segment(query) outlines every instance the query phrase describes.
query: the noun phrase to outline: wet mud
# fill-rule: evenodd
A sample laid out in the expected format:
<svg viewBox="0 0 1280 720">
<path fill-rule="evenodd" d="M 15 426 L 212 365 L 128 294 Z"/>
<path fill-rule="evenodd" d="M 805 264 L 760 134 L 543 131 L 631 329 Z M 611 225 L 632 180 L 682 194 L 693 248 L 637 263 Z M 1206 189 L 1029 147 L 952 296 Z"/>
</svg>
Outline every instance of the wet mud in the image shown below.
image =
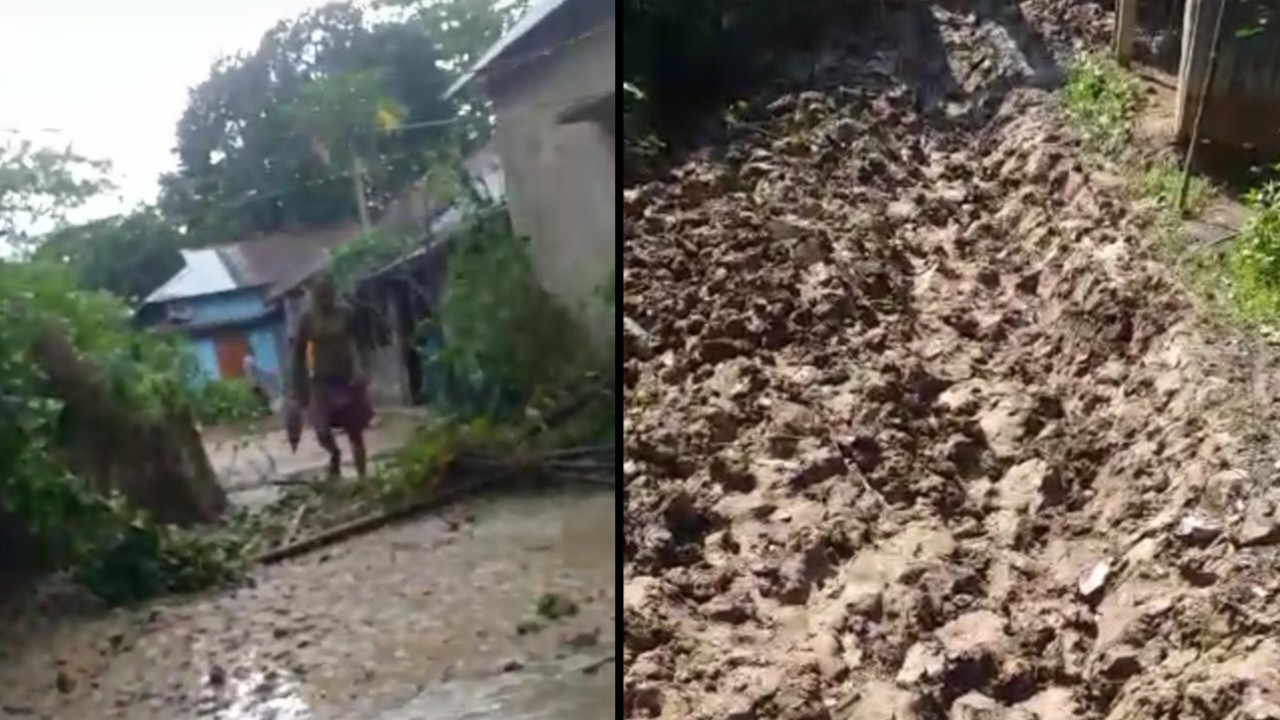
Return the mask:
<svg viewBox="0 0 1280 720">
<path fill-rule="evenodd" d="M 1213 330 L 1154 250 L 1154 214 L 1127 194 L 1117 168 L 1086 160 L 1050 89 L 1072 52 L 1105 38 L 1109 18 L 1094 3 L 1032 0 L 1021 3 L 891 3 L 814 62 L 813 79 L 752 97 L 724 138 L 658 181 L 625 189 L 624 713 L 626 717 L 769 720 L 1150 719 L 1280 718 L 1280 580 L 1278 576 L 1274 358 L 1253 356 L 1238 336 Z"/>
<path fill-rule="evenodd" d="M 0 633 L 0 717 L 56 718 L 60 720 L 217 718 L 221 720 L 315 720 L 504 717 L 531 720 L 545 718 L 597 720 L 614 709 L 614 577 L 615 497 L 611 492 L 561 491 L 513 496 L 496 494 L 461 503 L 440 514 L 389 527 L 299 559 L 255 572 L 250 587 L 121 612 L 8 616 Z M 575 610 L 552 621 L 538 615 L 539 602 L 551 594 Z"/>
</svg>

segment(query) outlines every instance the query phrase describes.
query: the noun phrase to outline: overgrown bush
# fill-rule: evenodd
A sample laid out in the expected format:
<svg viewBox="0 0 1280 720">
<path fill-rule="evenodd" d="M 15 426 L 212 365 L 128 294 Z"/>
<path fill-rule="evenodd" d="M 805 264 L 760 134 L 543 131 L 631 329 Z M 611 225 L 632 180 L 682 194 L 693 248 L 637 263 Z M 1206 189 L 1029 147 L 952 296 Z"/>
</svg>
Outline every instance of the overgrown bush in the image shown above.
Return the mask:
<svg viewBox="0 0 1280 720">
<path fill-rule="evenodd" d="M 1065 108 L 1079 126 L 1090 150 L 1112 157 L 1122 156 L 1129 149 L 1132 138 L 1133 122 L 1140 107 L 1141 91 L 1137 80 L 1111 59 L 1101 55 L 1083 55 L 1070 65 L 1063 93 Z"/>
<path fill-rule="evenodd" d="M 417 430 L 412 438 L 396 453 L 382 470 L 374 475 L 372 482 L 376 495 L 385 502 L 394 503 L 431 486 L 450 463 L 461 453 L 471 452 L 480 453 L 507 454 L 517 451 L 521 443 L 518 427 L 498 425 L 485 418 L 474 418 L 463 423 L 445 415 L 432 419 Z"/>
<path fill-rule="evenodd" d="M 1246 200 L 1253 213 L 1242 229 L 1237 241 L 1228 254 L 1228 268 L 1231 298 L 1240 312 L 1248 319 L 1274 322 L 1280 319 L 1280 181 L 1270 181 L 1247 193 Z"/>
<path fill-rule="evenodd" d="M 192 395 L 191 402 L 195 417 L 201 422 L 207 424 L 227 424 L 259 419 L 270 414 L 270 410 L 254 392 L 252 384 L 246 380 L 235 379 L 209 381 L 197 386 Z"/>
<path fill-rule="evenodd" d="M 190 589 L 217 574 L 196 567 L 202 564 L 226 566 L 212 544 L 195 541 L 157 524 L 120 497 L 101 494 L 68 470 L 59 455 L 61 405 L 32 350 L 44 331 L 63 331 L 79 354 L 91 357 L 112 397 L 142 417 L 158 419 L 175 410 L 190 408 L 191 397 L 185 381 L 193 367 L 187 354 L 173 343 L 128 329 L 126 308 L 110 295 L 76 290 L 66 269 L 52 264 L 0 262 L 0 417 L 0 503 L 11 516 L 23 522 L 40 547 L 44 566 L 69 571 L 92 591 L 112 603 L 136 600 L 166 588 Z"/>
<path fill-rule="evenodd" d="M 579 388 L 607 365 L 568 310 L 542 288 L 532 270 L 526 240 L 514 235 L 508 213 L 487 209 L 457 238 L 450 256 L 447 282 L 438 318 L 422 331 L 438 330 L 443 336 L 443 350 L 429 361 L 452 390 L 444 400 L 451 412 L 465 419 L 481 415 L 507 421 L 545 410 Z"/>
</svg>

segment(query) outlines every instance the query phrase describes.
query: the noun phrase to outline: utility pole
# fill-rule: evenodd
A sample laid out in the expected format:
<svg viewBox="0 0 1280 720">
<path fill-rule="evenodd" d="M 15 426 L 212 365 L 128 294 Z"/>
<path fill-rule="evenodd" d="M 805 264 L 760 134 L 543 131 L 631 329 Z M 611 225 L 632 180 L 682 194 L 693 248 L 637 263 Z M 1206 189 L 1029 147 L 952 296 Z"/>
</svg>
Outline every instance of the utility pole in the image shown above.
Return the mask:
<svg viewBox="0 0 1280 720">
<path fill-rule="evenodd" d="M 351 152 L 352 160 L 353 190 L 362 230 L 367 233 L 372 230 L 366 199 L 364 180 L 364 165 L 358 153 L 353 148 Z"/>
</svg>

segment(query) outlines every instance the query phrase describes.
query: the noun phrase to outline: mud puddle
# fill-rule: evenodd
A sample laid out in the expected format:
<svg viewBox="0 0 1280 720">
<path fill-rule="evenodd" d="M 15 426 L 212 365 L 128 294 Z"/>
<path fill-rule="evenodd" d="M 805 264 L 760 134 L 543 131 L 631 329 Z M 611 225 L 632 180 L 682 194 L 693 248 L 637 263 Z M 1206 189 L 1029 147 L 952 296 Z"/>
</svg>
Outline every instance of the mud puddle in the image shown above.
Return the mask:
<svg viewBox="0 0 1280 720">
<path fill-rule="evenodd" d="M 600 718 L 614 709 L 614 667 L 606 661 L 614 653 L 614 497 L 611 493 L 559 491 L 549 494 L 486 497 L 453 507 L 439 516 L 387 528 L 297 561 L 257 572 L 251 587 L 183 602 L 174 601 L 134 611 L 52 620 L 29 616 L 6 623 L 0 634 L 0 718 L 217 718 L 221 720 L 321 720 L 479 717 L 479 707 L 508 718 Z M 553 620 L 538 616 L 539 602 L 551 595 L 566 600 L 573 611 Z"/>
</svg>

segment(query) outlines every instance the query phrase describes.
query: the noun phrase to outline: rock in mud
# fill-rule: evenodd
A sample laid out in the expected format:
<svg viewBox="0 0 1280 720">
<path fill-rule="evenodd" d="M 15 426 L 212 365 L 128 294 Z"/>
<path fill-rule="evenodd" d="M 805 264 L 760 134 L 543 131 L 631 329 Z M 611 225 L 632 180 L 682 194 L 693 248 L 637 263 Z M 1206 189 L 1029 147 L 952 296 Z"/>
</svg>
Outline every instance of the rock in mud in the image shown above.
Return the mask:
<svg viewBox="0 0 1280 720">
<path fill-rule="evenodd" d="M 987 696 L 977 692 L 970 692 L 955 700 L 952 704 L 948 714 L 948 720 L 1005 720 L 1008 716 L 1007 709 L 998 702 Z"/>
<path fill-rule="evenodd" d="M 1275 544 L 1280 541 L 1280 524 L 1277 520 L 1275 510 L 1270 502 L 1263 500 L 1258 500 L 1250 504 L 1240 525 L 1235 534 L 1236 544 L 1242 547 L 1252 547 Z"/>
<path fill-rule="evenodd" d="M 1196 545 L 1206 545 L 1221 535 L 1224 529 L 1221 523 L 1199 514 L 1189 514 L 1181 519 L 1174 532 L 1175 536 L 1189 544 Z"/>
<path fill-rule="evenodd" d="M 896 677 L 896 682 L 905 687 L 914 687 L 925 681 L 939 679 L 943 674 L 946 668 L 945 650 L 934 642 L 917 642 L 909 648 Z"/>
<path fill-rule="evenodd" d="M 919 710 L 919 697 L 910 691 L 882 682 L 872 682 L 862 687 L 859 692 L 859 698 L 848 713 L 835 720 L 924 720 Z"/>
<path fill-rule="evenodd" d="M 1096 601 L 1101 595 L 1111 574 L 1112 564 L 1111 560 L 1103 560 L 1093 565 L 1080 579 L 1077 586 L 1078 594 L 1087 601 Z"/>
</svg>

